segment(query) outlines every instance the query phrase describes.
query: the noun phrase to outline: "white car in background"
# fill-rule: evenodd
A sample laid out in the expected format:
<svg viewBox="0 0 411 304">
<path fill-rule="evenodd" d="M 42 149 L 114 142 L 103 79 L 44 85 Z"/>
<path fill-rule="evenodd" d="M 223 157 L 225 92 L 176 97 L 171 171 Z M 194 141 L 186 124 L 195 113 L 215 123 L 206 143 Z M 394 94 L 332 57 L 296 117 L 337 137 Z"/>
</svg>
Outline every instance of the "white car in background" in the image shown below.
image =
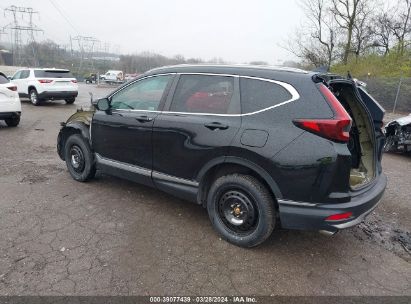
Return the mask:
<svg viewBox="0 0 411 304">
<path fill-rule="evenodd" d="M 19 124 L 20 120 L 21 112 L 21 104 L 18 93 L 17 94 L 17 89 L 16 85 L 10 82 L 6 75 L 0 72 L 0 120 L 4 120 L 6 124 L 10 127 L 15 127 Z"/>
<path fill-rule="evenodd" d="M 122 71 L 116 70 L 110 70 L 105 74 L 104 75 L 104 81 L 108 83 L 120 83 L 124 82 L 124 75 Z"/>
<path fill-rule="evenodd" d="M 16 86 L 20 97 L 28 97 L 32 103 L 37 106 L 44 100 L 65 100 L 67 104 L 73 104 L 78 94 L 78 87 L 77 80 L 72 75 L 69 70 L 51 68 L 53 69 L 41 68 L 29 68 L 27 69 L 22 69 L 17 71 L 11 79 Z"/>
<path fill-rule="evenodd" d="M 408 116 L 402 117 L 392 121 L 386 124 L 384 131 L 386 137 L 386 141 L 384 147 L 384 152 L 392 152 L 390 151 L 399 152 L 411 152 L 411 112 Z"/>
</svg>

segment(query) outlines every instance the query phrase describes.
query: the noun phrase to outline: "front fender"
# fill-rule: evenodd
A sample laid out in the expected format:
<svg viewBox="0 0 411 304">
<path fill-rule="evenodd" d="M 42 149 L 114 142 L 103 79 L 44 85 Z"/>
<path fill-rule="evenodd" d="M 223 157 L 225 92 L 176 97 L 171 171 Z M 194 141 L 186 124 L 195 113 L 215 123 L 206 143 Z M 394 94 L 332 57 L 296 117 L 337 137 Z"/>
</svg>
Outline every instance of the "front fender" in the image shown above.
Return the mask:
<svg viewBox="0 0 411 304">
<path fill-rule="evenodd" d="M 87 140 L 91 147 L 90 134 L 90 127 L 94 111 L 85 111 L 79 110 L 68 119 L 66 123 L 62 123 L 62 127 L 58 135 L 57 142 L 57 151 L 60 158 L 64 161 L 64 148 L 67 138 L 71 135 L 76 133 L 81 134 L 83 138 Z"/>
</svg>

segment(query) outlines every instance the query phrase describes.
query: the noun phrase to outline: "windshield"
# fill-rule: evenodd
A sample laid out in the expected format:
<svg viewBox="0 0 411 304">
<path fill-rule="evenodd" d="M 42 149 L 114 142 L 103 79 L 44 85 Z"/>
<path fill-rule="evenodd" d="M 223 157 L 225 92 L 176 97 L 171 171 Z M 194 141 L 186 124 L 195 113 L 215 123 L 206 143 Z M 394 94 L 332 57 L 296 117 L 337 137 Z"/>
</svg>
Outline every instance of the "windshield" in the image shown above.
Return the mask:
<svg viewBox="0 0 411 304">
<path fill-rule="evenodd" d="M 10 83 L 9 82 L 9 80 L 4 74 L 0 73 L 0 84 Z"/>
</svg>

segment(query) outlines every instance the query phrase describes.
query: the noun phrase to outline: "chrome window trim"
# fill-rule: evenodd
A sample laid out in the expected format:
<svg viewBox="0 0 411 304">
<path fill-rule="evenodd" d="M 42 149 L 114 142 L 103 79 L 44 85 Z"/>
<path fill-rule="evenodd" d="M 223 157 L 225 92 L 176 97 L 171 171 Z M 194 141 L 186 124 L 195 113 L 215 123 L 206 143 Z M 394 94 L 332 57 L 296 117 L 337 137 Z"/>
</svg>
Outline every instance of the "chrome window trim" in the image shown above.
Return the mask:
<svg viewBox="0 0 411 304">
<path fill-rule="evenodd" d="M 300 96 L 297 90 L 291 85 L 287 83 L 280 81 L 269 79 L 257 77 L 249 76 L 245 76 L 230 74 L 201 73 L 181 72 L 183 73 L 170 73 L 151 75 L 135 81 L 143 80 L 150 77 L 166 75 L 195 75 L 214 76 L 218 76 L 240 78 L 252 79 L 257 80 L 274 83 L 281 86 L 288 91 L 292 95 L 291 99 L 285 101 L 275 105 L 256 111 L 248 113 L 238 114 L 228 114 L 206 113 L 177 112 L 173 111 L 157 111 L 130 109 L 116 109 L 116 111 L 135 112 L 159 113 L 163 114 L 180 115 L 208 116 L 225 117 L 238 117 L 249 116 L 257 114 L 279 107 L 300 99 Z M 110 99 L 114 94 L 109 96 Z"/>
<path fill-rule="evenodd" d="M 185 179 L 173 176 L 156 171 L 122 162 L 106 158 L 97 153 L 95 153 L 97 163 L 109 166 L 116 168 L 134 173 L 153 178 L 166 181 L 182 184 L 194 187 L 198 187 L 199 183 L 195 181 Z"/>
</svg>

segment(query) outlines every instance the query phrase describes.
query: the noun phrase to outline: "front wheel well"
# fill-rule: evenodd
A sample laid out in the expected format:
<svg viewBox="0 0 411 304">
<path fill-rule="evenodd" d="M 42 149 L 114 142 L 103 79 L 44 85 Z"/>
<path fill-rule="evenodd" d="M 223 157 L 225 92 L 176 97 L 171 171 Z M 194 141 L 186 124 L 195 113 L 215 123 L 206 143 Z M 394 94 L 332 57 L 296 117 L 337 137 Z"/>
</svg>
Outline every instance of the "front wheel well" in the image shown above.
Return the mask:
<svg viewBox="0 0 411 304">
<path fill-rule="evenodd" d="M 65 127 L 60 131 L 60 135 L 58 145 L 58 151 L 59 155 L 62 160 L 65 160 L 64 154 L 64 150 L 65 144 L 67 140 L 70 136 L 74 134 L 78 134 L 82 135 L 82 134 L 81 130 L 73 127 Z"/>
<path fill-rule="evenodd" d="M 205 207 L 207 203 L 207 195 L 210 188 L 213 182 L 222 176 L 233 174 L 242 174 L 252 176 L 265 186 L 272 196 L 275 204 L 275 207 L 278 211 L 278 204 L 276 196 L 267 181 L 255 170 L 243 165 L 231 163 L 225 163 L 216 165 L 208 170 L 201 179 L 199 192 L 198 193 L 198 199 L 199 203 Z"/>
</svg>

